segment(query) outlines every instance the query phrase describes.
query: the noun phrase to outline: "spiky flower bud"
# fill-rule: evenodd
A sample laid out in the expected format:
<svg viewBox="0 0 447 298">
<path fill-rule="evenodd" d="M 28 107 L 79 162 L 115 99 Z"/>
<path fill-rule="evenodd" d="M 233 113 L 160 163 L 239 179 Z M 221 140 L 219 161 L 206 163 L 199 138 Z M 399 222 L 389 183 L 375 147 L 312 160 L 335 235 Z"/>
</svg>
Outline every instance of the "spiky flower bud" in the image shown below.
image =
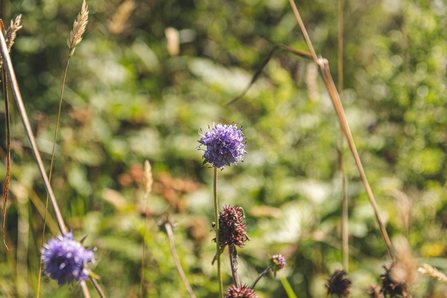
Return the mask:
<svg viewBox="0 0 447 298">
<path fill-rule="evenodd" d="M 224 298 L 256 298 L 259 297 L 255 295 L 255 291 L 247 286 L 248 285 L 243 285 L 239 288 L 238 289 L 235 285 L 231 286 L 230 287 L 225 294 Z"/>
<path fill-rule="evenodd" d="M 59 285 L 63 285 L 67 282 L 80 281 L 86 280 L 89 276 L 89 272 L 85 264 L 89 262 L 94 262 L 94 256 L 93 252 L 83 247 L 82 244 L 74 240 L 72 232 L 68 232 L 65 236 L 58 235 L 57 239 L 53 238 L 48 241 L 41 250 L 41 258 L 45 264 L 44 272 L 53 279 L 57 280 Z"/>
<path fill-rule="evenodd" d="M 286 261 L 285 257 L 281 254 L 277 254 L 270 257 L 271 263 L 272 266 L 273 264 L 272 271 L 274 272 L 275 278 L 276 276 L 276 272 L 282 269 L 286 266 Z"/>
<path fill-rule="evenodd" d="M 223 211 L 219 213 L 219 243 L 221 248 L 223 248 L 227 245 L 235 245 L 241 248 L 244 246 L 244 242 L 250 239 L 246 233 L 245 226 L 245 218 L 243 210 L 241 207 L 224 206 Z"/>
<path fill-rule="evenodd" d="M 198 147 L 204 145 L 207 147 L 203 156 L 204 160 L 204 163 L 208 163 L 217 168 L 222 168 L 226 165 L 230 166 L 234 163 L 235 164 L 239 161 L 243 161 L 243 156 L 245 152 L 246 141 L 244 144 L 245 137 L 242 131 L 242 127 L 238 129 L 237 125 L 227 125 L 217 124 L 217 126 L 212 128 L 208 126 L 210 130 L 204 134 L 202 130 L 198 134 L 203 136 L 199 141 L 200 145 Z"/>
</svg>

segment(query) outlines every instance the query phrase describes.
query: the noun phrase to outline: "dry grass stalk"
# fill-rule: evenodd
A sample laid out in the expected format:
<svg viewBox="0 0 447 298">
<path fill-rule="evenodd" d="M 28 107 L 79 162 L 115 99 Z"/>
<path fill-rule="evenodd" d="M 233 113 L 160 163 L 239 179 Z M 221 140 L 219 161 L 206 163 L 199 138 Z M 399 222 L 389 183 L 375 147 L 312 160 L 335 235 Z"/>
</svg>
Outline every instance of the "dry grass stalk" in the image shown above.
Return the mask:
<svg viewBox="0 0 447 298">
<path fill-rule="evenodd" d="M 146 201 L 146 208 L 147 210 L 148 200 L 148 196 L 152 189 L 153 179 L 152 171 L 150 162 L 146 159 L 144 166 L 144 187 L 145 193 L 144 198 Z M 147 227 L 148 213 L 146 209 L 145 216 L 144 225 L 143 242 L 143 246 L 142 259 L 141 268 L 140 291 L 140 297 L 142 298 L 144 295 L 144 273 L 145 265 L 146 245 L 145 246 Z"/>
<path fill-rule="evenodd" d="M 395 259 L 391 246 L 391 242 L 387 232 L 379 214 L 377 204 L 367 178 L 361 161 L 352 136 L 340 98 L 330 73 L 328 60 L 322 57 L 318 58 L 317 57 L 295 4 L 293 0 L 289 0 L 292 6 L 294 12 L 311 53 L 307 53 L 303 51 L 299 51 L 284 45 L 278 45 L 273 48 L 265 61 L 254 75 L 251 82 L 241 94 L 226 104 L 228 106 L 244 96 L 249 89 L 259 77 L 265 67 L 276 52 L 277 50 L 282 49 L 286 50 L 294 54 L 304 58 L 313 59 L 315 63 L 318 67 L 322 78 L 329 94 L 342 129 L 347 139 L 349 147 L 356 163 L 360 175 L 369 199 L 375 213 L 376 218 L 379 225 L 380 231 L 386 244 L 387 250 L 393 262 Z"/>
<path fill-rule="evenodd" d="M 134 10 L 136 6 L 135 2 L 131 0 L 126 0 L 128 1 L 123 2 L 118 8 L 109 25 L 109 29 L 112 33 L 117 34 L 121 34 L 124 30 L 126 27 L 127 20 L 128 20 L 131 14 Z"/>
<path fill-rule="evenodd" d="M 418 271 L 424 275 L 438 280 L 444 282 L 446 285 L 447 283 L 447 276 L 443 273 L 439 271 L 431 266 L 427 264 L 423 264 L 423 266 L 418 268 Z"/>
<path fill-rule="evenodd" d="M 86 4 L 85 0 L 84 0 L 82 5 L 81 12 L 77 15 L 77 20 L 75 20 L 73 25 L 73 29 L 70 33 L 70 40 L 67 41 L 69 48 L 70 53 L 69 56 L 70 57 L 74 54 L 75 46 L 79 44 L 82 40 L 82 35 L 84 34 L 88 20 L 88 13 L 89 13 L 87 4 Z"/>
</svg>

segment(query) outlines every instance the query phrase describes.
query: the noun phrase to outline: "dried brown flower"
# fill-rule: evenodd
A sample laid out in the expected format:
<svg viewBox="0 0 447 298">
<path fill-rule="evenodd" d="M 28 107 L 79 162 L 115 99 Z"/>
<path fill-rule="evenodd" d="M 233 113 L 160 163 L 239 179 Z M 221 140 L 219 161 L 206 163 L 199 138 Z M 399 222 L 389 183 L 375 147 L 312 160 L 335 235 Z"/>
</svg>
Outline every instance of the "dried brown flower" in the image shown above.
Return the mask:
<svg viewBox="0 0 447 298">
<path fill-rule="evenodd" d="M 222 249 L 227 245 L 235 245 L 241 248 L 244 246 L 244 242 L 250 239 L 247 234 L 245 228 L 245 218 L 243 209 L 241 207 L 237 207 L 225 206 L 222 212 L 219 213 L 219 244 Z"/>
<path fill-rule="evenodd" d="M 345 278 L 346 272 L 343 270 L 335 270 L 335 271 L 325 286 L 327 287 L 328 291 L 328 295 L 334 294 L 338 297 L 346 297 L 350 294 L 349 289 L 351 282 L 348 278 Z"/>
<path fill-rule="evenodd" d="M 382 291 L 385 296 L 389 294 L 391 298 L 394 297 L 409 297 L 407 290 L 407 272 L 400 266 L 396 262 L 392 262 L 390 266 L 383 265 L 383 267 L 386 271 L 385 274 L 381 275 L 382 283 Z"/>
<path fill-rule="evenodd" d="M 374 283 L 370 285 L 368 289 L 368 293 L 371 298 L 382 298 L 384 297 L 382 291 L 381 293 L 381 288 L 375 283 Z"/>
</svg>

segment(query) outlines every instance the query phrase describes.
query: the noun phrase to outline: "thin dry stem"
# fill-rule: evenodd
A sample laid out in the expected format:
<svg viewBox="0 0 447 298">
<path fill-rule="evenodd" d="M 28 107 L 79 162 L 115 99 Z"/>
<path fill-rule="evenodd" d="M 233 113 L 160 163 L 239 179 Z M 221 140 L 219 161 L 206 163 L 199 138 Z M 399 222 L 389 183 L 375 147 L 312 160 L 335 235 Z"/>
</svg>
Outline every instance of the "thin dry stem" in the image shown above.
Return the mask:
<svg viewBox="0 0 447 298">
<path fill-rule="evenodd" d="M 90 280 L 101 298 L 105 298 L 105 296 L 103 292 L 96 279 L 94 278 L 90 278 Z"/>
<path fill-rule="evenodd" d="M 69 63 L 71 56 L 69 56 L 66 65 L 63 79 L 61 92 L 60 96 L 58 113 L 56 125 L 54 138 L 53 143 L 51 160 L 50 164 L 49 177 L 49 181 L 51 184 L 53 166 L 57 136 L 60 119 L 62 102 L 64 90 L 65 83 L 68 70 Z M 48 204 L 49 196 L 47 192 L 44 218 L 42 234 L 42 247 L 46 239 L 45 238 L 46 222 L 47 218 Z M 42 270 L 42 260 L 40 260 L 39 271 L 38 285 L 37 294 L 37 298 L 39 298 L 40 294 L 40 290 Z"/>
<path fill-rule="evenodd" d="M 444 282 L 446 285 L 447 283 L 447 276 L 443 273 L 439 271 L 431 266 L 427 264 L 423 264 L 423 266 L 418 268 L 418 271 L 424 275 L 438 280 Z"/>
<path fill-rule="evenodd" d="M 144 184 L 145 194 L 144 199 L 146 202 L 146 208 L 144 224 L 143 244 L 142 263 L 141 268 L 140 291 L 140 297 L 142 298 L 144 293 L 143 294 L 144 274 L 145 261 L 146 249 L 146 235 L 147 229 L 148 211 L 147 213 L 148 205 L 148 196 L 152 189 L 153 179 L 151 167 L 150 162 L 146 159 L 144 166 Z"/>
<path fill-rule="evenodd" d="M 299 24 L 301 30 L 305 39 L 307 46 L 308 46 L 312 56 L 313 60 L 318 64 L 317 61 L 317 57 L 314 49 L 303 22 L 296 6 L 293 0 L 289 0 L 290 3 L 296 18 Z"/>
<path fill-rule="evenodd" d="M 373 208 L 383 237 L 387 247 L 388 252 L 391 258 L 395 260 L 392 250 L 390 240 L 385 228 L 380 218 L 376 202 L 368 181 L 365 173 L 349 128 L 339 95 L 332 79 L 329 69 L 329 65 L 327 59 L 321 58 L 317 59 L 311 42 L 308 36 L 307 31 L 301 18 L 297 8 L 293 0 L 289 0 L 297 20 L 299 24 L 311 53 L 314 62 L 319 66 L 321 75 L 323 79 L 341 124 L 341 126 L 346 136 L 348 143 L 357 165 L 361 177 L 371 204 Z"/>
<path fill-rule="evenodd" d="M 3 203 L 3 215 L 2 230 L 2 234 L 3 242 L 6 248 L 9 249 L 7 245 L 5 240 L 6 220 L 6 206 L 9 188 L 10 174 L 10 165 L 11 149 L 10 126 L 10 113 L 9 109 L 8 86 L 8 82 L 6 72 L 4 69 L 2 72 L 3 87 L 5 106 L 6 124 L 7 146 L 6 158 L 7 170 L 4 184 Z M 0 34 L 4 34 L 2 31 Z"/>
<path fill-rule="evenodd" d="M 85 0 L 84 0 L 82 6 L 81 11 L 78 15 L 76 20 L 75 20 L 73 25 L 73 29 L 70 33 L 70 40 L 67 41 L 68 47 L 69 47 L 70 57 L 73 55 L 75 48 L 82 40 L 82 35 L 84 34 L 88 20 L 88 13 L 89 13 L 87 4 L 86 4 Z"/>
<path fill-rule="evenodd" d="M 170 245 L 171 252 L 173 256 L 177 269 L 188 292 L 191 298 L 196 298 L 188 281 L 180 263 L 175 247 L 174 242 L 173 236 L 173 232 L 171 224 L 170 224 L 168 220 L 164 225 L 167 233 Z"/>
<path fill-rule="evenodd" d="M 346 272 L 348 272 L 349 255 L 348 234 L 348 204 L 347 197 L 346 180 L 344 166 L 344 142 L 343 131 L 344 130 L 340 129 L 340 138 L 339 161 L 339 168 L 342 180 L 342 248 L 342 252 L 343 266 Z M 342 92 L 343 90 L 343 0 L 338 0 L 338 88 L 340 97 L 340 101 L 343 102 Z"/>
</svg>

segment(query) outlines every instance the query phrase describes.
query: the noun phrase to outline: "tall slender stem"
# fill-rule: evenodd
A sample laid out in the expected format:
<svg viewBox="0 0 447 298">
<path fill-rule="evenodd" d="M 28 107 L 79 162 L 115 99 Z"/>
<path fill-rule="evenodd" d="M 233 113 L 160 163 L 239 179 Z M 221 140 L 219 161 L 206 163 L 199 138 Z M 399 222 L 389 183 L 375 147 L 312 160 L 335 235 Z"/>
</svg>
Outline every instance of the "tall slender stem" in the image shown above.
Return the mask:
<svg viewBox="0 0 447 298">
<path fill-rule="evenodd" d="M 146 200 L 146 208 L 144 224 L 143 244 L 142 260 L 141 269 L 140 289 L 140 298 L 143 298 L 144 294 L 144 280 L 145 270 L 144 272 L 145 267 L 146 249 L 146 234 L 147 230 L 148 214 L 147 212 L 148 208 L 148 201 L 149 191 L 146 191 L 144 197 L 145 202 Z"/>
<path fill-rule="evenodd" d="M 167 233 L 170 245 L 171 252 L 173 256 L 177 269 L 188 292 L 191 298 L 196 298 L 183 270 L 181 265 L 175 248 L 173 234 L 171 223 L 167 222 L 165 224 L 165 228 Z"/>
<path fill-rule="evenodd" d="M 233 279 L 235 284 L 237 288 L 240 288 L 240 283 L 237 271 L 238 269 L 238 258 L 237 251 L 235 245 L 231 244 L 228 246 L 229 252 L 230 262 L 232 271 Z"/>
<path fill-rule="evenodd" d="M 99 295 L 101 298 L 105 298 L 105 296 L 96 279 L 94 278 L 90 278 L 90 280 L 97 291 Z"/>
<path fill-rule="evenodd" d="M 59 103 L 59 107 L 58 112 L 56 125 L 53 144 L 52 151 L 50 166 L 49 175 L 49 181 L 51 184 L 53 166 L 57 136 L 59 123 L 60 119 L 62 102 L 64 90 L 65 83 L 68 70 L 69 63 L 71 56 L 68 57 L 66 64 L 62 85 Z M 47 215 L 48 210 L 49 196 L 47 192 L 43 225 L 42 234 L 42 247 L 45 241 L 45 235 Z M 40 260 L 39 269 L 38 285 L 37 294 L 37 298 L 39 298 L 40 294 L 41 278 L 42 274 L 42 259 Z"/>
<path fill-rule="evenodd" d="M 1 33 L 0 35 L 0 52 L 3 59 L 4 67 L 7 73 L 9 78 L 10 84 L 17 106 L 19 112 L 21 116 L 24 127 L 29 139 L 31 146 L 33 152 L 45 186 L 52 202 L 58 225 L 60 230 L 64 236 L 68 231 L 59 208 L 50 184 L 39 152 L 33 135 L 31 126 L 28 119 L 15 74 L 4 37 Z"/>
<path fill-rule="evenodd" d="M 268 267 L 260 274 L 251 287 L 253 289 L 261 278 L 275 265 L 272 264 Z"/>
<path fill-rule="evenodd" d="M 363 183 L 365 187 L 368 197 L 373 208 L 383 237 L 387 247 L 388 252 L 393 261 L 395 258 L 393 254 L 389 237 L 380 217 L 377 205 L 359 156 L 351 133 L 346 118 L 340 98 L 331 76 L 327 59 L 321 58 L 317 58 L 313 49 L 313 47 L 299 13 L 297 8 L 293 0 L 289 0 L 297 20 L 299 24 L 311 53 L 314 61 L 317 65 L 331 99 L 345 135 L 357 166 Z"/>
<path fill-rule="evenodd" d="M 297 298 L 297 297 L 292 288 L 286 277 L 281 274 L 280 279 L 283 286 L 289 298 Z"/>
<path fill-rule="evenodd" d="M 80 284 L 85 298 L 91 298 L 91 296 L 88 289 L 87 285 L 85 281 L 82 281 Z"/>
<path fill-rule="evenodd" d="M 217 183 L 218 173 L 218 168 L 214 166 L 213 192 L 214 200 L 214 213 L 215 217 L 216 245 L 217 270 L 219 285 L 219 298 L 223 297 L 223 287 L 222 278 L 221 265 L 220 254 L 219 233 L 219 227 L 218 208 L 219 210 L 218 201 Z"/>
<path fill-rule="evenodd" d="M 342 250 L 342 254 L 343 266 L 346 272 L 348 272 L 349 255 L 348 238 L 348 204 L 347 199 L 346 180 L 344 166 L 344 140 L 343 131 L 340 127 L 340 139 L 339 162 L 339 166 L 342 183 Z M 338 0 L 338 89 L 340 98 L 340 102 L 343 102 L 343 32 L 343 0 Z"/>
<path fill-rule="evenodd" d="M 7 143 L 7 154 L 6 158 L 7 170 L 4 186 L 3 201 L 3 213 L 2 234 L 3 242 L 6 248 L 9 249 L 7 245 L 5 240 L 6 220 L 6 206 L 9 188 L 10 174 L 10 163 L 11 149 L 10 142 L 11 144 L 10 131 L 10 113 L 9 109 L 8 86 L 8 82 L 5 68 L 2 72 L 3 87 L 5 104 L 6 125 Z M 5 34 L 2 31 L 0 34 Z"/>
</svg>

